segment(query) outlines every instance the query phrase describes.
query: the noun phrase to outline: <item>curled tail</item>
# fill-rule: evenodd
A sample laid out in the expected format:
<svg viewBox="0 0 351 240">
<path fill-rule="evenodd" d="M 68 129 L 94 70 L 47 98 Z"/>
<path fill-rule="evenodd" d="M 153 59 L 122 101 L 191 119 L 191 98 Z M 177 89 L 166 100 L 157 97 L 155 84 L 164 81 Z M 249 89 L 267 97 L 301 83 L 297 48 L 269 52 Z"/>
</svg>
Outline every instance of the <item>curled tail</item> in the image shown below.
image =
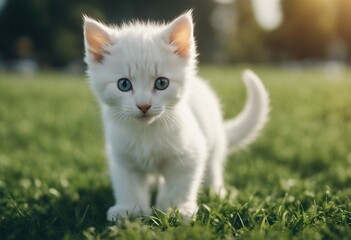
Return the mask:
<svg viewBox="0 0 351 240">
<path fill-rule="evenodd" d="M 270 109 L 269 104 L 269 96 L 267 91 L 259 78 L 256 74 L 249 70 L 245 70 L 242 75 L 247 91 L 247 101 L 245 107 L 238 116 L 232 119 L 225 121 L 225 126 L 227 138 L 228 142 L 229 152 L 233 152 L 235 150 L 245 146 L 253 141 L 258 135 L 260 131 L 265 125 L 268 119 Z"/>
</svg>

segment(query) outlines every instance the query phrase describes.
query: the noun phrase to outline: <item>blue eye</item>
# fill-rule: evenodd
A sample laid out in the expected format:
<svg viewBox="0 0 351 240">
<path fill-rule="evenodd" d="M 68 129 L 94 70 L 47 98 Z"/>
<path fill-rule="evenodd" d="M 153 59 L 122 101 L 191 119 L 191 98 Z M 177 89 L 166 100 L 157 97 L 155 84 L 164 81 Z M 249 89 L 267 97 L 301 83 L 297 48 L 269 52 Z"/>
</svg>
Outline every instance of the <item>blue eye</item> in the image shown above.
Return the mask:
<svg viewBox="0 0 351 240">
<path fill-rule="evenodd" d="M 155 84 L 155 88 L 159 90 L 165 90 L 169 85 L 169 80 L 167 78 L 163 77 L 160 77 L 156 79 Z"/>
<path fill-rule="evenodd" d="M 126 92 L 132 89 L 132 84 L 130 80 L 126 78 L 122 78 L 118 80 L 117 85 L 118 89 L 122 91 L 122 92 Z"/>
</svg>

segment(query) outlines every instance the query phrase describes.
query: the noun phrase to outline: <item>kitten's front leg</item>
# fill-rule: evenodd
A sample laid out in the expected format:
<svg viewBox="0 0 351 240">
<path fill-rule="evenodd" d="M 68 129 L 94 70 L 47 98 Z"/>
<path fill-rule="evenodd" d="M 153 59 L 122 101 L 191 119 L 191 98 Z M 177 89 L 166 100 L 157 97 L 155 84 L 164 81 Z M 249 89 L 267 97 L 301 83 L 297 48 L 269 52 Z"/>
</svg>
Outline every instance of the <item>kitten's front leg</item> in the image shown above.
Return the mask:
<svg viewBox="0 0 351 240">
<path fill-rule="evenodd" d="M 204 168 L 204 160 L 193 162 L 192 163 L 193 159 L 182 159 L 182 161 L 171 162 L 162 169 L 162 173 L 165 181 L 160 188 L 158 193 L 156 207 L 161 210 L 165 211 L 169 208 L 177 208 L 186 220 L 190 219 L 196 212 L 198 208 L 197 203 L 197 196 L 201 182 Z"/>
<path fill-rule="evenodd" d="M 119 217 L 125 217 L 129 215 L 140 215 L 144 214 L 147 215 L 151 213 L 150 204 L 150 195 L 149 188 L 145 173 L 137 171 L 132 171 L 126 168 L 120 164 L 114 161 L 110 161 L 110 171 L 112 182 L 116 203 L 114 206 L 110 207 L 107 213 L 107 219 L 110 221 L 116 220 Z"/>
</svg>

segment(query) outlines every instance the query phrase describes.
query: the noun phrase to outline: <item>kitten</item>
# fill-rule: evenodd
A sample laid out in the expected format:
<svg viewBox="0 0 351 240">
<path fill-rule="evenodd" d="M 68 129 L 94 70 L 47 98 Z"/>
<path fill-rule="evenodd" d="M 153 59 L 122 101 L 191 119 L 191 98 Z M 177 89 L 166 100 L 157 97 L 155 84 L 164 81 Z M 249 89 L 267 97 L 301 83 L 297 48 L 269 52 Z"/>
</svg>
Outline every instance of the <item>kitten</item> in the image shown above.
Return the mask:
<svg viewBox="0 0 351 240">
<path fill-rule="evenodd" d="M 253 141 L 268 120 L 269 102 L 268 94 L 260 80 L 253 72 L 247 70 L 242 74 L 248 91 L 248 98 L 245 108 L 235 119 L 223 121 L 219 100 L 208 84 L 196 74 L 196 49 L 193 33 L 192 13 L 189 11 L 168 24 L 162 25 L 138 22 L 116 27 L 108 26 L 84 16 L 84 32 L 86 53 L 85 60 L 88 66 L 88 74 L 92 88 L 101 106 L 110 172 L 116 203 L 108 210 L 107 219 L 112 220 L 132 214 L 151 214 L 151 202 L 150 189 L 155 180 L 158 188 L 155 208 L 165 211 L 169 208 L 176 208 L 187 219 L 197 211 L 197 195 L 202 182 L 216 193 L 223 197 L 226 193 L 223 180 L 223 165 L 228 153 Z"/>
</svg>

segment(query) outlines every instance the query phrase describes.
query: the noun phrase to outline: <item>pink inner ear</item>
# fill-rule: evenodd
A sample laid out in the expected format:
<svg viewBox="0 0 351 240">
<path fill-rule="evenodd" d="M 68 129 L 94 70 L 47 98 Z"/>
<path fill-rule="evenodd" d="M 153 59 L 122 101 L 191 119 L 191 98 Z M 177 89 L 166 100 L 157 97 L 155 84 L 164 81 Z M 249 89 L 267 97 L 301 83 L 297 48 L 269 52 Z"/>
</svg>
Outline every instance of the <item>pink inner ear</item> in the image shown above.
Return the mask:
<svg viewBox="0 0 351 240">
<path fill-rule="evenodd" d="M 104 46 L 108 45 L 110 43 L 110 39 L 108 35 L 105 31 L 95 24 L 93 23 L 88 22 L 85 27 L 86 39 L 86 40 L 88 44 L 88 50 L 93 56 L 95 61 L 100 62 L 102 61 L 105 53 Z"/>
<path fill-rule="evenodd" d="M 192 29 L 191 25 L 190 24 L 187 20 L 183 20 L 174 27 L 171 33 L 170 38 L 170 43 L 177 47 L 176 48 L 175 52 L 179 54 L 182 57 L 188 57 L 189 55 L 191 43 Z"/>
</svg>

